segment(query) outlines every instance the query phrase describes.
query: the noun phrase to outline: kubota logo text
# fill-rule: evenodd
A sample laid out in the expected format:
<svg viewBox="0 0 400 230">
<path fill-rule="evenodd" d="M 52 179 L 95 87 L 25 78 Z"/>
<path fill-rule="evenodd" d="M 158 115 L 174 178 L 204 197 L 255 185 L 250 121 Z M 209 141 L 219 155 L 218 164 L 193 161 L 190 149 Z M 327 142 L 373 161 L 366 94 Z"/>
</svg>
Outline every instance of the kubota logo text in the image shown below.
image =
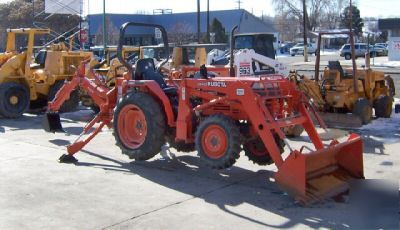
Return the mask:
<svg viewBox="0 0 400 230">
<path fill-rule="evenodd" d="M 219 82 L 213 81 L 215 82 L 205 82 L 199 83 L 199 86 L 203 86 L 204 88 L 204 86 L 213 87 L 223 87 L 223 88 L 227 87 L 225 82 Z"/>
</svg>

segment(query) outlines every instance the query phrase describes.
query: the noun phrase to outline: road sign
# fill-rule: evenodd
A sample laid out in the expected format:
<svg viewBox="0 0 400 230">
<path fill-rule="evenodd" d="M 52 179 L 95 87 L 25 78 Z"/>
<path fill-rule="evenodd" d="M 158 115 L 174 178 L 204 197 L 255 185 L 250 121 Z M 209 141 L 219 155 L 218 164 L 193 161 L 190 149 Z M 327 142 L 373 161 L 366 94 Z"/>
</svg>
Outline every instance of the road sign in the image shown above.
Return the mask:
<svg viewBox="0 0 400 230">
<path fill-rule="evenodd" d="M 155 28 L 155 38 L 157 39 L 161 39 L 162 38 L 162 34 L 160 30 L 161 29 Z"/>
<path fill-rule="evenodd" d="M 86 29 L 82 29 L 80 30 L 80 34 L 79 38 L 81 43 L 85 43 L 88 42 L 88 30 Z"/>
</svg>

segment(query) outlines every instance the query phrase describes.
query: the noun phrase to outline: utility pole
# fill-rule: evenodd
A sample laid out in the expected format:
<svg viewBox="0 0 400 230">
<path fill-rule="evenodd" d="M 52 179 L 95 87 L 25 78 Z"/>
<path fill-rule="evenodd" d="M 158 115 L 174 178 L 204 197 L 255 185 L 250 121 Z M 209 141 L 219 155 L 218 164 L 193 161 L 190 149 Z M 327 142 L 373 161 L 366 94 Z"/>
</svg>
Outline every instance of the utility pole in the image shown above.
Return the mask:
<svg viewBox="0 0 400 230">
<path fill-rule="evenodd" d="M 237 0 L 236 2 L 238 5 L 238 9 L 241 9 L 241 5 L 242 1 L 241 0 Z"/>
<path fill-rule="evenodd" d="M 201 27 L 200 22 L 200 0 L 197 0 L 197 39 L 199 44 L 200 42 L 200 32 L 201 34 L 200 27 L 201 29 L 200 25 Z"/>
<path fill-rule="evenodd" d="M 350 6 L 349 10 L 350 10 L 349 14 L 350 20 L 349 30 L 350 34 L 350 40 L 352 56 L 352 62 L 353 70 L 352 68 L 353 80 L 353 87 L 356 94 L 358 94 L 358 81 L 356 77 L 357 69 L 356 63 L 355 60 L 355 52 L 354 37 L 353 28 L 352 30 L 353 24 L 352 13 L 353 9 L 352 4 L 352 0 L 350 0 Z"/>
<path fill-rule="evenodd" d="M 209 0 L 207 0 L 207 42 L 210 42 L 210 9 Z"/>
<path fill-rule="evenodd" d="M 307 31 L 306 21 L 307 13 L 306 4 L 306 0 L 303 0 L 303 30 L 304 54 L 304 61 L 307 62 L 308 62 L 308 52 Z"/>
<path fill-rule="evenodd" d="M 106 56 L 107 40 L 107 35 L 106 37 L 107 32 L 106 29 L 107 31 L 106 24 L 106 6 L 105 1 L 107 0 L 103 0 L 103 45 L 104 51 L 103 49 L 104 59 Z"/>
<path fill-rule="evenodd" d="M 34 28 L 35 24 L 35 5 L 34 1 L 36 0 L 32 0 L 32 25 Z"/>
</svg>

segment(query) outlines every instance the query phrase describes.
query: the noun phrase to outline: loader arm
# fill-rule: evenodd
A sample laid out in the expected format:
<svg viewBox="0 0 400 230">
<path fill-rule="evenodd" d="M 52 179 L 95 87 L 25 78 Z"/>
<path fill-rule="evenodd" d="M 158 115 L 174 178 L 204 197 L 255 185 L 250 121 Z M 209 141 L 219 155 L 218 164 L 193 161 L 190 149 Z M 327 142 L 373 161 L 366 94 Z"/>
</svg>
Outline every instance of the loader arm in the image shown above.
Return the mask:
<svg viewBox="0 0 400 230">
<path fill-rule="evenodd" d="M 257 67 L 257 62 L 268 66 L 274 69 L 275 73 L 276 74 L 280 74 L 286 77 L 289 76 L 289 71 L 287 67 L 287 66 L 274 59 L 266 57 L 262 55 L 258 54 L 253 50 L 245 49 L 237 51 L 234 58 L 234 64 L 236 67 L 236 76 L 242 77 L 243 76 L 247 76 L 254 75 L 255 71 L 255 69 L 253 69 L 252 62 L 255 61 L 256 63 L 256 69 Z"/>
</svg>

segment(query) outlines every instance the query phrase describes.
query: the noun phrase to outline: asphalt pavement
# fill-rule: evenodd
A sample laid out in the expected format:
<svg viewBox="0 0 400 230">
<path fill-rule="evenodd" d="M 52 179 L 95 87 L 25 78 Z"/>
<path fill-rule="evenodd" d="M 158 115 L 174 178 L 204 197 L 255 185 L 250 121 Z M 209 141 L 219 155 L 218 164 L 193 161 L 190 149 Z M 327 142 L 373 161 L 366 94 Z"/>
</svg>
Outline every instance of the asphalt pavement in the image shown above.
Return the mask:
<svg viewBox="0 0 400 230">
<path fill-rule="evenodd" d="M 135 162 L 122 155 L 120 149 L 116 146 L 112 131 L 106 128 L 81 151 L 76 155 L 79 161 L 75 164 L 61 164 L 57 162 L 58 157 L 66 152 L 66 146 L 76 139 L 85 123 L 93 116 L 89 109 L 76 112 L 64 114 L 62 120 L 66 133 L 45 133 L 41 127 L 42 114 L 26 114 L 20 119 L 0 119 L 0 229 L 283 229 L 354 229 L 357 224 L 357 219 L 352 213 L 348 202 L 336 202 L 329 200 L 305 208 L 279 189 L 272 179 L 273 175 L 277 170 L 275 166 L 258 166 L 251 163 L 243 153 L 238 161 L 232 168 L 224 170 L 211 170 L 203 165 L 195 152 L 185 154 L 177 153 L 172 148 L 166 156 L 157 155 L 154 159 L 144 162 Z M 364 142 L 364 171 L 366 179 L 386 179 L 397 183 L 400 179 L 400 159 L 398 155 L 400 146 L 400 115 L 394 113 L 391 119 L 377 119 L 363 128 L 351 130 L 330 129 L 330 134 L 340 139 L 351 132 L 361 135 Z M 309 138 L 303 133 L 301 137 L 288 140 L 294 149 L 309 144 Z M 376 214 L 373 219 L 384 218 Z"/>
</svg>

